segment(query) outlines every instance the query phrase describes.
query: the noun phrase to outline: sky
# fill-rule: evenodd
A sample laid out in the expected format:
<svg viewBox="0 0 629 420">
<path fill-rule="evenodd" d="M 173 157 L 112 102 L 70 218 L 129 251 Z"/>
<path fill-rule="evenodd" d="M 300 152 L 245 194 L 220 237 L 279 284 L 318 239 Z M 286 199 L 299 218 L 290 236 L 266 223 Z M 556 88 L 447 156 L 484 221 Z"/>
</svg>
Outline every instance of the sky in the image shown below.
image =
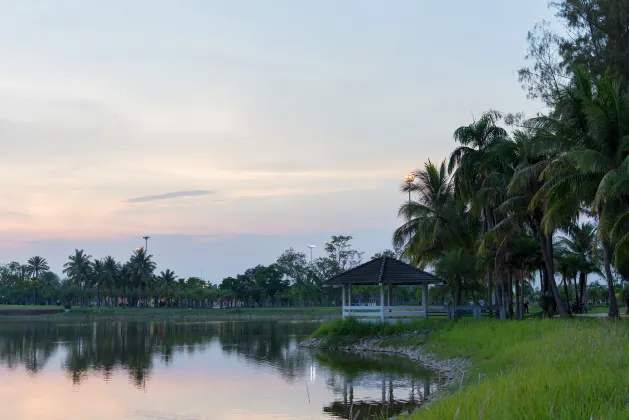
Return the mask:
<svg viewBox="0 0 629 420">
<path fill-rule="evenodd" d="M 215 283 L 257 264 L 270 264 L 288 247 L 308 253 L 308 245 L 315 244 L 314 257 L 320 256 L 331 235 L 348 234 L 366 257 L 390 247 L 392 232 L 399 223 L 396 212 L 406 196 L 399 191 L 403 176 L 429 159 L 440 163 L 454 147 L 452 132 L 489 109 L 532 114 L 542 110 L 541 104 L 528 100 L 517 79 L 517 69 L 525 63 L 527 31 L 538 21 L 553 19 L 546 0 L 450 0 L 446 1 L 400 0 L 393 2 L 366 0 L 229 0 L 135 0 L 58 0 L 54 1 L 0 0 L 0 192 L 0 262 L 23 261 L 36 254 L 46 258 L 57 273 L 76 247 L 95 257 L 111 255 L 124 261 L 150 235 L 148 248 L 161 271 L 169 267 L 181 276 L 200 276 Z"/>
</svg>

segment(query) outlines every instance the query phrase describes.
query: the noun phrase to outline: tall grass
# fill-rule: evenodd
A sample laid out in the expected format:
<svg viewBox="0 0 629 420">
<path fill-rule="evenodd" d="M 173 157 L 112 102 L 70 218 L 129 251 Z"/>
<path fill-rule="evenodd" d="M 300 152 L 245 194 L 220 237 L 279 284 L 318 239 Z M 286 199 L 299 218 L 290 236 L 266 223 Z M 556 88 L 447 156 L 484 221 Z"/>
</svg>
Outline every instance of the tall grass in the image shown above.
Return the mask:
<svg viewBox="0 0 629 420">
<path fill-rule="evenodd" d="M 349 317 L 345 319 L 335 319 L 322 324 L 312 335 L 313 338 L 325 339 L 327 344 L 332 347 L 340 345 L 353 343 L 363 338 L 389 336 L 410 332 L 420 332 L 426 330 L 433 330 L 447 323 L 443 320 L 419 320 L 411 322 L 381 323 L 362 322 L 353 317 Z"/>
<path fill-rule="evenodd" d="M 417 419 L 629 419 L 629 324 L 625 321 L 614 321 L 590 319 L 568 320 L 545 320 L 541 319 L 522 322 L 499 322 L 463 323 L 436 332 L 429 338 L 428 349 L 443 358 L 462 356 L 472 360 L 474 366 L 467 375 L 468 387 L 411 417 Z"/>
</svg>

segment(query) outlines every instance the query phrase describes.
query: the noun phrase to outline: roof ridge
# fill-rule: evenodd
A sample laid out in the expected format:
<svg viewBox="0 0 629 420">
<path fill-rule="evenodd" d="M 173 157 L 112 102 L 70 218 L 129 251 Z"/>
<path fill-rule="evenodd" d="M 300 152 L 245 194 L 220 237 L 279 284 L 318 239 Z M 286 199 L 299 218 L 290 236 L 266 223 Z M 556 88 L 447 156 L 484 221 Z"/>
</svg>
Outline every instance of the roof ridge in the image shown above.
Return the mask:
<svg viewBox="0 0 629 420">
<path fill-rule="evenodd" d="M 378 278 L 379 284 L 382 284 L 383 280 L 384 271 L 387 258 L 388 257 L 384 256 L 382 258 L 382 262 L 380 268 L 380 270 Z"/>
</svg>

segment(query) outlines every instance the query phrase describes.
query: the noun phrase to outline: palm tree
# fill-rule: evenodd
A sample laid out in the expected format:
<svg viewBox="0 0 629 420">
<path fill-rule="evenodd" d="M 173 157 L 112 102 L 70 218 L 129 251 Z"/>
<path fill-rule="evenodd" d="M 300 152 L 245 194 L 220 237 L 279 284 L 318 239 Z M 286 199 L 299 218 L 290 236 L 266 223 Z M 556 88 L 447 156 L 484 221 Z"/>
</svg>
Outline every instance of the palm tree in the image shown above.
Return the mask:
<svg viewBox="0 0 629 420">
<path fill-rule="evenodd" d="M 618 317 L 619 313 L 614 288 L 611 265 L 614 258 L 617 266 L 629 253 L 629 163 L 629 94 L 621 88 L 620 82 L 608 76 L 595 80 L 584 70 L 577 69 L 574 73 L 571 83 L 561 91 L 554 115 L 535 119 L 534 123 L 544 135 L 543 146 L 556 152 L 558 156 L 542 175 L 549 182 L 542 192 L 547 201 L 548 210 L 544 228 L 549 232 L 558 226 L 561 218 L 566 219 L 565 215 L 575 211 L 575 204 L 583 203 L 591 209 L 591 213 L 598 221 L 597 235 L 603 252 L 605 278 L 608 285 L 610 317 Z"/>
<path fill-rule="evenodd" d="M 113 290 L 119 282 L 119 280 L 121 273 L 121 266 L 112 256 L 108 256 L 102 261 L 103 268 L 103 272 L 102 281 L 105 288 L 109 290 L 109 294 L 110 306 L 113 307 L 114 303 L 113 294 Z"/>
<path fill-rule="evenodd" d="M 156 265 L 152 260 L 152 255 L 148 255 L 142 247 L 132 253 L 129 263 L 131 283 L 140 294 L 140 296 L 144 295 L 151 282 L 152 276 L 155 269 Z"/>
<path fill-rule="evenodd" d="M 586 310 L 588 306 L 587 299 L 587 280 L 588 274 L 599 271 L 597 267 L 597 255 L 598 251 L 597 242 L 596 226 L 589 222 L 578 224 L 574 223 L 569 226 L 566 232 L 568 236 L 560 237 L 558 244 L 569 252 L 579 257 L 578 261 L 579 279 L 577 297 L 577 303 L 581 303 Z"/>
<path fill-rule="evenodd" d="M 41 273 L 49 271 L 50 268 L 45 258 L 39 256 L 35 256 L 30 258 L 27 262 L 28 270 L 29 275 L 34 278 L 39 278 Z"/>
<path fill-rule="evenodd" d="M 100 291 L 105 275 L 104 265 L 102 260 L 95 260 L 92 265 L 91 276 L 90 283 L 96 286 L 97 290 L 97 306 L 99 307 L 101 306 L 100 297 Z"/>
<path fill-rule="evenodd" d="M 41 294 L 42 298 L 47 300 L 46 296 L 46 292 L 49 287 L 53 287 L 59 286 L 60 280 L 58 275 L 50 271 L 45 271 L 40 276 Z"/>
<path fill-rule="evenodd" d="M 119 286 L 122 290 L 122 295 L 126 301 L 125 305 L 129 306 L 131 302 L 129 294 L 130 289 L 132 285 L 131 282 L 131 277 L 132 269 L 131 264 L 132 263 L 128 262 L 121 266 L 119 278 L 118 277 Z"/>
<path fill-rule="evenodd" d="M 166 272 L 162 271 L 159 276 L 159 281 L 161 285 L 162 290 L 168 300 L 168 306 L 171 307 L 173 298 L 176 293 L 178 287 L 177 278 L 174 272 L 167 268 Z"/>
<path fill-rule="evenodd" d="M 546 200 L 539 198 L 546 185 L 540 180 L 540 176 L 545 170 L 549 164 L 550 159 L 545 155 L 539 153 L 536 149 L 539 139 L 534 132 L 516 132 L 514 136 L 519 150 L 519 158 L 508 186 L 509 197 L 501 206 L 502 210 L 508 212 L 512 216 L 500 223 L 515 227 L 518 223 L 527 225 L 529 229 L 538 239 L 541 252 L 545 263 L 542 270 L 542 282 L 544 295 L 550 292 L 560 316 L 570 316 L 561 298 L 554 276 L 555 271 L 553 254 L 554 250 L 553 237 L 554 228 L 550 228 L 543 223 L 548 219 L 548 206 Z M 561 223 L 565 223 L 566 215 L 562 213 Z"/>
<path fill-rule="evenodd" d="M 460 144 L 451 154 L 448 167 L 449 173 L 453 175 L 454 190 L 457 198 L 470 205 L 472 209 L 479 214 L 484 222 L 484 231 L 489 232 L 497 222 L 495 211 L 499 203 L 499 199 L 492 193 L 496 190 L 486 187 L 495 181 L 496 177 L 492 176 L 492 168 L 486 166 L 492 147 L 507 138 L 507 130 L 497 125 L 503 116 L 495 111 L 487 111 L 476 121 L 469 125 L 460 127 L 454 131 L 454 140 Z M 495 265 L 490 261 L 485 261 L 487 270 L 487 300 L 491 302 L 493 278 L 496 270 Z M 497 298 L 503 285 L 497 282 Z"/>
<path fill-rule="evenodd" d="M 92 268 L 90 258 L 91 260 L 91 255 L 86 255 L 83 250 L 76 249 L 75 254 L 70 256 L 68 262 L 64 264 L 64 268 L 63 273 L 67 275 L 73 283 L 77 284 L 81 289 L 82 296 L 81 298 L 83 306 L 86 304 L 85 299 L 85 290 L 90 279 L 91 271 Z"/>
<path fill-rule="evenodd" d="M 393 239 L 395 248 L 401 250 L 401 254 L 415 265 L 423 267 L 432 262 L 436 261 L 440 254 L 448 245 L 457 240 L 458 233 L 454 225 L 456 219 L 458 203 L 454 200 L 452 184 L 446 173 L 445 162 L 438 168 L 428 160 L 424 169 L 415 171 L 415 183 L 410 185 L 411 191 L 416 193 L 418 201 L 412 201 L 402 205 L 398 213 L 407 220 L 394 232 Z M 410 187 L 405 185 L 402 190 Z"/>
</svg>

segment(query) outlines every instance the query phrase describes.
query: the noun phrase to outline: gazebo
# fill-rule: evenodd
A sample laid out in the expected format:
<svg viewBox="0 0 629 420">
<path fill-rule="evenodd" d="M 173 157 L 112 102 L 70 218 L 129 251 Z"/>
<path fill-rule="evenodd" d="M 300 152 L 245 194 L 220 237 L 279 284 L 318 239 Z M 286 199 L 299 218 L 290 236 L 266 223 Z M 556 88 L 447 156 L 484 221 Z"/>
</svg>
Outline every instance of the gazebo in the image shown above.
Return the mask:
<svg viewBox="0 0 629 420">
<path fill-rule="evenodd" d="M 352 316 L 367 321 L 387 321 L 420 317 L 427 318 L 429 313 L 428 300 L 428 284 L 441 284 L 445 282 L 433 275 L 403 262 L 397 259 L 384 256 L 367 262 L 329 279 L 322 283 L 324 287 L 342 288 L 342 317 Z M 422 286 L 422 306 L 392 306 L 392 290 L 394 286 Z M 379 305 L 365 306 L 352 306 L 352 286 L 358 285 L 379 286 L 380 294 Z M 442 306 L 430 308 L 438 312 L 445 312 L 449 314 L 448 308 Z M 387 291 L 387 298 L 385 301 L 385 287 Z"/>
</svg>

